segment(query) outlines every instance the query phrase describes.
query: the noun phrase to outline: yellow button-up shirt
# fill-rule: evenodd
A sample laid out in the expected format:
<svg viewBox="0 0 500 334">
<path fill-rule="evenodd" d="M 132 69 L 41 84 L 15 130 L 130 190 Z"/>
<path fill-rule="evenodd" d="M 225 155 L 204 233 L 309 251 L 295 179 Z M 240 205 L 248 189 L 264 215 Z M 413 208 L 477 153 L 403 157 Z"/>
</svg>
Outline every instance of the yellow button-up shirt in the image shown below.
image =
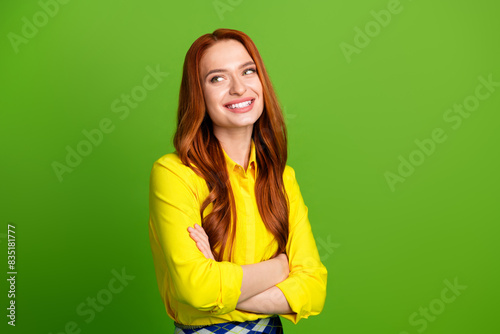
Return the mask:
<svg viewBox="0 0 500 334">
<path fill-rule="evenodd" d="M 189 235 L 187 228 L 196 224 L 202 226 L 200 211 L 201 205 L 209 193 L 205 180 L 183 164 L 175 153 L 166 154 L 154 162 L 150 175 L 149 234 L 158 287 L 168 316 L 178 323 L 188 325 L 205 325 L 233 321 L 247 321 L 272 316 L 237 310 L 236 305 L 239 297 L 243 274 L 241 265 L 257 263 L 270 259 L 277 249 L 277 242 L 264 225 L 257 206 L 254 189 L 258 169 L 253 139 L 247 171 L 224 153 L 237 210 L 237 224 L 232 262 L 226 261 L 219 262 L 205 258 Z M 289 235 L 286 251 L 289 261 L 290 272 L 287 279 L 276 285 L 282 291 L 294 313 L 280 315 L 296 324 L 301 319 L 321 312 L 326 296 L 327 270 L 321 262 L 308 218 L 308 209 L 304 202 L 292 167 L 287 165 L 283 175 L 285 187 L 290 200 Z M 204 217 L 213 209 L 210 203 L 204 212 Z"/>
</svg>

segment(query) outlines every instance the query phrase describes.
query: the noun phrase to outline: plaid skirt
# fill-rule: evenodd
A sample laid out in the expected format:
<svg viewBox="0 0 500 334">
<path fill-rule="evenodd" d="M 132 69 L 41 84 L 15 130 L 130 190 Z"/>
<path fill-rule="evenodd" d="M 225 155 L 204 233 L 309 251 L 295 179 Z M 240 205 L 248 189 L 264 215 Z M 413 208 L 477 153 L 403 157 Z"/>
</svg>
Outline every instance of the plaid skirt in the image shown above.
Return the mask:
<svg viewBox="0 0 500 334">
<path fill-rule="evenodd" d="M 258 319 L 258 320 L 242 322 L 228 322 L 204 326 L 186 326 L 175 323 L 175 334 L 196 334 L 194 333 L 205 334 L 214 333 L 221 334 L 225 333 L 252 334 L 283 334 L 282 324 L 279 316 L 276 315 L 271 317 Z"/>
</svg>

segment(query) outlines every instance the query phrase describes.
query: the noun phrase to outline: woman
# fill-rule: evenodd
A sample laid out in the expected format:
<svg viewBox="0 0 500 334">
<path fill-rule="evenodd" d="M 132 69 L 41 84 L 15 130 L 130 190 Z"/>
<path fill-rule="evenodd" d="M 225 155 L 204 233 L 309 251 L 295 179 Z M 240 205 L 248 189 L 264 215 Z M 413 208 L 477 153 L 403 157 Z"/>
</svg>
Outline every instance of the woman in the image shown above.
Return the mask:
<svg viewBox="0 0 500 334">
<path fill-rule="evenodd" d="M 320 260 L 307 215 L 308 210 L 303 201 L 293 168 L 287 165 L 287 133 L 282 112 L 258 50 L 250 38 L 242 32 L 228 29 L 219 29 L 197 39 L 188 50 L 184 64 L 179 100 L 177 129 L 174 139 L 175 152 L 164 155 L 153 164 L 150 182 L 150 209 L 149 234 L 159 290 L 168 315 L 175 321 L 176 333 L 215 333 L 237 332 L 242 328 L 260 333 L 283 333 L 279 315 L 295 323 L 301 319 L 322 312 L 326 294 L 327 271 Z"/>
</svg>

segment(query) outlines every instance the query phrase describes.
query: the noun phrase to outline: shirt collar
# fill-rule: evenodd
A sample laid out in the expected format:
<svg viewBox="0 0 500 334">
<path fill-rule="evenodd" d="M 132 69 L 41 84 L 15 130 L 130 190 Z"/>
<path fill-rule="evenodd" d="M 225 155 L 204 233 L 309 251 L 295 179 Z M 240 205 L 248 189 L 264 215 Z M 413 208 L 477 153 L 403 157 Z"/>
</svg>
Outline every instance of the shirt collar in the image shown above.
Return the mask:
<svg viewBox="0 0 500 334">
<path fill-rule="evenodd" d="M 248 166 L 248 171 L 253 170 L 254 174 L 254 176 L 256 175 L 257 167 L 256 157 L 255 146 L 253 138 L 251 139 L 251 143 L 250 156 Z M 241 167 L 243 170 L 243 166 L 240 165 L 234 162 L 227 154 L 224 149 L 222 149 L 225 157 L 226 163 L 228 167 L 228 171 L 233 171 L 238 168 Z"/>
</svg>

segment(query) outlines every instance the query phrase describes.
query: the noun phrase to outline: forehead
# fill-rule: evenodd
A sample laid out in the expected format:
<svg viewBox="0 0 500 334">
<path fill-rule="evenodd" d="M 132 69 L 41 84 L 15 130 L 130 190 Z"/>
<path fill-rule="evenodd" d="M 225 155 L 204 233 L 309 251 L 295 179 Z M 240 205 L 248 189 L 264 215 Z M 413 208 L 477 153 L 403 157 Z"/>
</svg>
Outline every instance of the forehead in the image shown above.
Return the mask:
<svg viewBox="0 0 500 334">
<path fill-rule="evenodd" d="M 236 68 L 243 63 L 253 60 L 244 46 L 238 41 L 231 39 L 227 40 L 222 40 L 218 41 L 207 49 L 200 60 L 200 67 L 202 74 L 214 69 L 227 69 Z"/>
</svg>

